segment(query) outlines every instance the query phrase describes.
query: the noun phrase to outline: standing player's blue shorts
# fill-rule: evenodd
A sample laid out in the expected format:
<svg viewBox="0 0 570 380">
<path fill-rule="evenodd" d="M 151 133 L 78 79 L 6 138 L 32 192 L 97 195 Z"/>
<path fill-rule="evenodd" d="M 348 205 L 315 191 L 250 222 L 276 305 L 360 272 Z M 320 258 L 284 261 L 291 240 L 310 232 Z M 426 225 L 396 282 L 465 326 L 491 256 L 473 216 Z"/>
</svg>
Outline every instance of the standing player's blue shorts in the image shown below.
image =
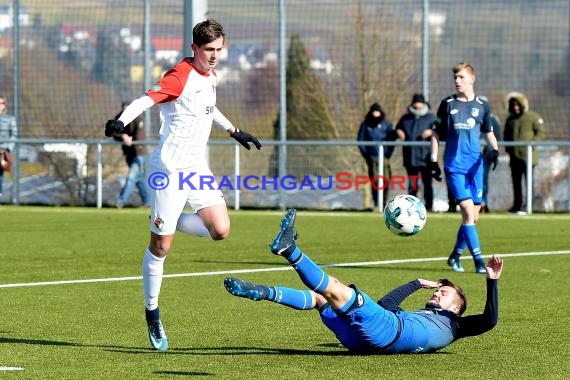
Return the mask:
<svg viewBox="0 0 570 380">
<path fill-rule="evenodd" d="M 482 160 L 480 157 L 468 171 L 467 173 L 451 173 L 446 171 L 446 178 L 453 195 L 457 202 L 460 202 L 467 199 L 472 199 L 475 205 L 480 205 L 482 200 L 483 188 L 483 169 Z"/>
</svg>

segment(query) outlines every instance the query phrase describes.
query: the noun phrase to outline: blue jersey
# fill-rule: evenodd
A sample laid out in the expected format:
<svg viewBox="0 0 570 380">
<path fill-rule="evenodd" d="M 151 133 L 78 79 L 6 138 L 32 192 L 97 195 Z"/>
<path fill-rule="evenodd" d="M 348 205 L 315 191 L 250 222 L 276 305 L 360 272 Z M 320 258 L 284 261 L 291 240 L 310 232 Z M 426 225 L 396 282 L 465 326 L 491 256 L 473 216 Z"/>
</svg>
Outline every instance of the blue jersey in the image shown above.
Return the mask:
<svg viewBox="0 0 570 380">
<path fill-rule="evenodd" d="M 487 279 L 487 298 L 484 311 L 480 314 L 463 317 L 446 310 L 431 307 L 413 311 L 405 311 L 400 306 L 401 302 L 408 296 L 421 288 L 420 282 L 416 279 L 393 290 L 386 295 L 377 303 L 371 300 L 367 295 L 356 288 L 358 304 L 345 313 L 338 313 L 331 308 L 329 304 L 319 310 L 321 319 L 330 330 L 334 332 L 337 338 L 345 347 L 354 352 L 382 354 L 415 353 L 427 353 L 436 351 L 463 337 L 478 335 L 490 330 L 496 325 L 498 318 L 498 293 L 497 280 Z"/>
<path fill-rule="evenodd" d="M 491 112 L 489 103 L 477 97 L 471 101 L 466 102 L 458 100 L 456 94 L 443 100 L 440 105 L 437 114 L 437 118 L 433 128 L 438 134 L 441 140 L 446 142 L 444 157 L 444 167 L 446 172 L 451 173 L 466 173 L 470 171 L 474 165 L 479 164 L 481 159 L 481 148 L 480 143 L 481 133 L 493 132 L 493 128 L 490 119 Z"/>
<path fill-rule="evenodd" d="M 436 351 L 449 345 L 454 341 L 454 337 L 458 329 L 459 317 L 450 311 L 434 308 L 429 308 L 408 312 L 403 311 L 396 313 L 402 322 L 402 331 L 400 339 L 395 343 L 392 349 L 393 353 L 427 353 Z"/>
<path fill-rule="evenodd" d="M 402 330 L 399 338 L 387 353 L 427 353 L 436 351 L 447 346 L 458 339 L 481 334 L 492 329 L 496 325 L 498 318 L 498 280 L 487 279 L 487 298 L 483 314 L 472 315 L 463 317 L 446 310 L 430 307 L 409 312 L 402 310 L 400 304 L 405 298 L 417 290 L 421 289 L 421 283 L 416 280 L 395 289 L 378 301 L 379 305 L 395 313 L 402 323 Z"/>
</svg>

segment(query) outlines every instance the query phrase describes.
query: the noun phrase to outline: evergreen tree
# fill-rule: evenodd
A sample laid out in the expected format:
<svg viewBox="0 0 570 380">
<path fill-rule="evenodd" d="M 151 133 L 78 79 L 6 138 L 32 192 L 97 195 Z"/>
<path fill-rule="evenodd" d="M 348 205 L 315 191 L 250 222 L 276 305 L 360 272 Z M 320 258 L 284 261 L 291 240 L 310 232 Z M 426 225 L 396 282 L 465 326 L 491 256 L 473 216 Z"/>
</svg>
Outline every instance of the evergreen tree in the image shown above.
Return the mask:
<svg viewBox="0 0 570 380">
<path fill-rule="evenodd" d="M 287 120 L 286 124 L 288 140 L 330 140 L 339 138 L 338 130 L 331 115 L 327 98 L 324 93 L 320 79 L 310 66 L 310 59 L 299 35 L 294 35 L 291 39 L 287 60 L 286 77 Z M 287 174 L 295 176 L 299 180 L 308 175 L 318 175 L 327 176 L 347 168 L 347 163 L 341 149 L 337 147 L 321 146 L 289 146 L 287 150 Z M 271 175 L 277 174 L 277 150 L 272 156 L 269 171 Z M 279 116 L 274 126 L 275 138 L 279 140 Z"/>
<path fill-rule="evenodd" d="M 288 55 L 286 74 L 287 123 L 287 138 L 298 140 L 327 140 L 339 138 L 339 134 L 331 115 L 323 89 L 321 81 L 310 66 L 310 59 L 299 35 L 294 35 L 291 39 Z"/>
</svg>

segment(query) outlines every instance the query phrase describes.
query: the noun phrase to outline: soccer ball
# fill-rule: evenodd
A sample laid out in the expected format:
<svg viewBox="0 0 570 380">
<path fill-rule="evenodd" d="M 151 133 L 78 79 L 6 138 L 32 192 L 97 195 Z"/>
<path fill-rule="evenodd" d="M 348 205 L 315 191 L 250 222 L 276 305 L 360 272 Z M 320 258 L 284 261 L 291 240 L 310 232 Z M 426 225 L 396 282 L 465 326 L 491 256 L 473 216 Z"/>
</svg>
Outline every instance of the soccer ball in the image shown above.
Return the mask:
<svg viewBox="0 0 570 380">
<path fill-rule="evenodd" d="M 406 237 L 415 235 L 421 231 L 425 225 L 427 218 L 427 211 L 424 205 L 417 197 L 410 195 L 396 195 L 388 201 L 384 209 L 384 217 L 387 228 L 396 235 Z"/>
</svg>

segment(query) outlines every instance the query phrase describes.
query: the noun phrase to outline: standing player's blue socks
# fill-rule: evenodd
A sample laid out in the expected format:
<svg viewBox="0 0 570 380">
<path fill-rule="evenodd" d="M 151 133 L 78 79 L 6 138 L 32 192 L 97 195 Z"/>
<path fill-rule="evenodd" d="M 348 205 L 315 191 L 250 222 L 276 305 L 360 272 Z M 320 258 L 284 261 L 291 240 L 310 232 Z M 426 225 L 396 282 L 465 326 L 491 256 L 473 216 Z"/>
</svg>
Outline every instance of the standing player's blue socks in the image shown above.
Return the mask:
<svg viewBox="0 0 570 380">
<path fill-rule="evenodd" d="M 453 254 L 457 257 L 461 256 L 465 248 L 467 248 L 467 243 L 464 230 L 464 226 L 463 224 L 459 227 L 458 231 L 455 245 L 453 250 Z"/>
<path fill-rule="evenodd" d="M 478 273 L 486 273 L 485 268 L 485 263 L 483 259 L 477 230 L 475 224 L 464 224 L 463 227 L 464 233 L 466 238 L 467 244 L 471 253 Z"/>
<path fill-rule="evenodd" d="M 454 248 L 452 252 L 448 258 L 447 263 L 452 269 L 455 272 L 464 272 L 464 268 L 461 266 L 460 259 L 462 254 L 464 250 L 467 246 L 466 237 L 464 231 L 463 225 L 461 225 L 458 230 L 456 242 Z"/>
<path fill-rule="evenodd" d="M 277 303 L 299 310 L 309 310 L 313 308 L 313 298 L 311 292 L 307 290 L 301 290 L 278 286 L 272 287 L 256 284 L 235 278 L 225 278 L 224 285 L 228 292 L 235 296 L 246 298 L 256 301 L 266 300 Z"/>
</svg>

